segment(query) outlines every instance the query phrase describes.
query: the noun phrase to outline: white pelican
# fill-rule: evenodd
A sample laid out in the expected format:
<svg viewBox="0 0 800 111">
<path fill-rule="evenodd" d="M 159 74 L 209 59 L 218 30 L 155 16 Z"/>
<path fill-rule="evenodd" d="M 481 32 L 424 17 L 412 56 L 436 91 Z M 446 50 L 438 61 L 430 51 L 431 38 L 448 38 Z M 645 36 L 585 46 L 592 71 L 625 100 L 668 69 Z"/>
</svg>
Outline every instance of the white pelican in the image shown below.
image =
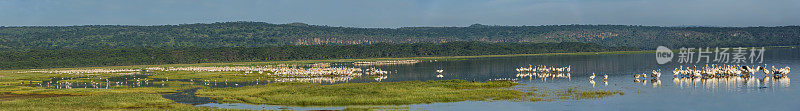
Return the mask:
<svg viewBox="0 0 800 111">
<path fill-rule="evenodd" d="M 638 79 L 639 78 L 647 78 L 647 75 L 645 74 L 634 74 L 634 77 Z"/>
<path fill-rule="evenodd" d="M 444 71 L 440 69 L 438 70 L 436 70 L 436 72 L 441 73 Z"/>
<path fill-rule="evenodd" d="M 607 74 L 604 74 L 604 81 L 607 80 L 608 76 Z"/>
<path fill-rule="evenodd" d="M 660 78 L 661 74 L 661 70 L 659 69 L 657 70 L 653 70 L 651 75 L 649 76 L 656 78 Z"/>
<path fill-rule="evenodd" d="M 592 76 L 589 76 L 589 79 L 592 80 L 595 78 L 595 73 L 592 73 Z"/>
</svg>

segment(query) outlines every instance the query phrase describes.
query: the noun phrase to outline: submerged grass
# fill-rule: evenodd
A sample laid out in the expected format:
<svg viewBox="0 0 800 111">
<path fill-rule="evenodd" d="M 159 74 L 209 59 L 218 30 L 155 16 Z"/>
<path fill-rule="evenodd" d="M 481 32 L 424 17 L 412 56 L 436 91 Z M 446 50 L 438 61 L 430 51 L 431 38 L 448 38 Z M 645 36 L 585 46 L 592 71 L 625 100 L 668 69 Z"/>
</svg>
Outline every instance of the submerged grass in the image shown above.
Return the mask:
<svg viewBox="0 0 800 111">
<path fill-rule="evenodd" d="M 348 83 L 329 85 L 322 85 L 310 83 L 276 83 L 265 85 L 241 87 L 237 88 L 208 88 L 199 90 L 196 95 L 200 96 L 209 97 L 219 102 L 234 103 L 266 104 L 279 105 L 388 105 L 412 104 L 442 102 L 451 102 L 473 100 L 473 101 L 488 100 L 528 100 L 532 95 L 528 93 L 516 90 L 510 88 L 518 83 L 508 81 L 472 82 L 461 80 L 442 80 L 440 81 L 417 81 L 374 83 Z"/>
<path fill-rule="evenodd" d="M 602 98 L 615 95 L 624 95 L 624 92 L 619 91 L 601 90 L 580 89 L 577 87 L 570 87 L 572 88 L 568 88 L 554 91 L 554 94 L 560 99 L 572 99 L 576 100 L 585 99 L 591 99 Z"/>
</svg>

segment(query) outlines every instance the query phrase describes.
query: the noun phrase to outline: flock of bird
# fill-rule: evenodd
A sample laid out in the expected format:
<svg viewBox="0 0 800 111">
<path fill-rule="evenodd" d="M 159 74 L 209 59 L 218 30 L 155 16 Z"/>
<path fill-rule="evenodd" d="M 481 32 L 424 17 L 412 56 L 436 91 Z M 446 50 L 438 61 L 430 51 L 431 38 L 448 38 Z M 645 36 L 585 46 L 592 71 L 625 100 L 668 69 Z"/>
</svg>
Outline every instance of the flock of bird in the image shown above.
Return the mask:
<svg viewBox="0 0 800 111">
<path fill-rule="evenodd" d="M 520 72 L 516 74 L 516 77 L 523 78 L 528 77 L 529 79 L 538 78 L 542 80 L 543 81 L 547 81 L 547 79 L 549 79 L 562 78 L 571 80 L 571 74 L 569 73 L 556 73 L 538 72 Z"/>
<path fill-rule="evenodd" d="M 266 81 L 262 78 L 254 79 L 254 83 L 257 84 L 261 81 L 268 82 L 301 82 L 324 83 L 346 82 L 351 80 L 364 74 L 369 75 L 378 75 L 374 80 L 379 81 L 387 78 L 386 74 L 391 72 L 375 68 L 369 68 L 365 69 L 348 67 L 330 67 L 330 64 L 321 64 L 312 64 L 310 68 L 305 68 L 285 65 L 269 66 L 243 66 L 221 67 L 153 67 L 141 69 L 84 69 L 62 70 L 40 70 L 24 71 L 19 73 L 48 73 L 71 74 L 117 73 L 148 71 L 180 71 L 211 72 L 226 71 L 241 72 L 233 75 L 264 74 L 278 77 Z M 790 73 L 790 67 L 776 68 L 773 66 L 769 70 L 766 64 L 762 66 L 732 65 L 707 65 L 703 67 L 687 67 L 681 66 L 673 70 L 674 77 L 673 82 L 681 85 L 685 84 L 699 84 L 742 83 L 768 83 L 772 77 L 779 83 L 788 85 L 789 80 L 787 77 Z M 93 79 L 90 82 L 80 83 L 49 81 L 33 84 L 45 87 L 50 86 L 57 88 L 73 88 L 73 86 L 82 86 L 85 88 L 98 88 L 123 85 L 132 86 L 150 85 L 152 79 L 142 78 L 126 78 L 116 82 L 112 82 L 107 79 L 100 78 L 96 83 Z M 556 67 L 540 65 L 529 65 L 529 67 L 524 67 L 516 68 L 517 74 L 516 76 L 522 78 L 527 77 L 534 78 L 541 78 L 544 82 L 547 79 L 562 78 L 571 79 L 571 66 L 561 67 Z M 657 69 L 648 74 L 634 74 L 635 82 L 642 82 L 645 86 L 649 77 L 654 87 L 660 86 L 661 69 Z M 401 61 L 356 62 L 354 64 L 368 65 L 387 64 L 412 64 L 420 61 L 415 60 L 405 60 Z M 217 85 L 218 80 L 202 80 L 201 84 L 210 85 Z M 588 78 L 593 87 L 595 86 L 596 73 L 592 73 Z M 440 78 L 444 77 L 442 69 L 437 69 L 435 77 Z M 608 74 L 603 74 L 603 83 L 607 85 Z M 754 77 L 763 73 L 764 78 L 758 79 Z M 218 83 L 228 85 L 228 80 L 220 81 Z M 161 80 L 162 86 L 165 81 L 169 81 L 169 79 Z M 511 78 L 497 80 L 512 80 Z M 240 84 L 234 83 L 235 87 Z M 191 78 L 189 81 L 194 82 Z"/>
<path fill-rule="evenodd" d="M 50 81 L 46 81 L 34 83 L 33 81 L 20 83 L 21 85 L 45 87 L 52 87 L 58 89 L 69 89 L 81 87 L 84 88 L 110 88 L 116 86 L 141 87 L 166 86 L 165 83 L 170 81 L 170 79 L 157 79 L 148 78 L 144 75 L 139 75 L 139 77 L 128 77 L 112 79 L 92 76 L 80 77 L 54 78 Z M 174 79 L 173 81 L 189 82 L 193 84 L 197 83 L 205 86 L 227 87 L 245 85 L 256 85 L 266 83 L 289 82 L 319 83 L 329 83 L 348 82 L 357 77 L 309 77 L 305 78 L 257 78 L 249 81 L 239 82 L 229 82 L 228 79 L 208 79 L 195 81 L 194 79 Z M 83 79 L 90 82 L 84 82 L 76 83 L 64 80 L 80 80 Z M 374 80 L 379 81 L 387 78 L 386 76 L 379 76 Z"/>
<path fill-rule="evenodd" d="M 661 70 L 659 69 L 655 70 L 651 70 L 653 71 L 648 75 L 649 74 L 634 74 L 634 78 L 638 79 L 641 78 L 645 78 L 645 80 L 648 76 L 654 79 L 660 79 L 661 75 Z"/>
<path fill-rule="evenodd" d="M 686 77 L 680 78 L 673 78 L 673 83 L 674 83 L 681 88 L 688 87 L 696 87 L 701 85 L 711 89 L 720 87 L 727 88 L 731 88 L 740 87 L 743 85 L 749 87 L 767 88 L 767 86 L 772 86 L 789 87 L 790 83 L 790 79 L 787 77 L 783 77 L 777 78 L 766 76 L 762 78 L 758 78 L 753 76 L 747 77 L 732 76 L 734 77 L 720 78 L 690 78 Z"/>
<path fill-rule="evenodd" d="M 321 83 L 325 83 L 346 82 L 363 75 L 378 76 L 375 80 L 380 81 L 388 77 L 384 75 L 391 73 L 389 71 L 385 71 L 378 68 L 370 68 L 334 67 L 329 67 L 330 64 L 317 64 L 309 64 L 310 68 L 306 68 L 282 64 L 278 65 L 258 66 L 243 66 L 221 67 L 153 67 L 138 69 L 85 69 L 63 70 L 37 70 L 18 72 L 21 73 L 48 73 L 71 74 L 82 74 L 88 76 L 92 74 L 106 73 L 111 74 L 119 74 L 126 75 L 141 72 L 164 71 L 182 71 L 205 72 L 236 72 L 232 76 L 260 74 L 261 75 L 267 75 L 268 81 L 260 77 L 252 80 L 252 83 L 256 84 L 268 82 L 298 82 Z M 103 79 L 93 80 L 88 80 L 89 82 L 80 83 L 62 82 L 58 80 L 66 80 L 77 79 L 76 78 L 64 78 L 58 79 L 54 78 L 54 81 L 44 81 L 40 83 L 35 83 L 31 82 L 26 85 L 35 86 L 61 88 L 72 88 L 81 86 L 87 88 L 108 88 L 112 86 L 125 86 L 138 87 L 143 85 L 148 86 L 154 86 L 153 79 L 143 78 L 125 78 L 118 80 Z M 229 85 L 227 79 L 223 80 L 216 80 L 208 79 L 196 81 L 199 83 L 210 86 L 220 84 L 225 85 Z M 230 83 L 230 85 L 239 86 L 239 83 L 250 84 L 250 82 Z M 161 86 L 165 86 L 164 82 L 170 79 L 161 79 Z M 192 78 L 188 80 L 180 80 L 187 82 L 196 83 Z M 25 81 L 19 84 L 25 85 Z M 94 78 L 92 77 L 82 77 L 85 78 Z M 150 74 L 141 74 L 145 76 Z"/>
<path fill-rule="evenodd" d="M 232 67 L 190 67 L 168 68 L 164 68 L 160 71 L 183 71 L 206 72 L 235 71 L 240 71 L 245 73 L 243 75 L 258 73 L 259 74 L 263 74 L 266 72 L 273 72 L 265 74 L 267 75 L 281 77 L 315 77 L 338 76 L 361 76 L 362 74 L 373 75 L 381 75 L 388 74 L 388 71 L 384 71 L 380 69 L 375 68 L 371 68 L 364 70 L 360 68 L 344 67 L 313 67 L 309 68 L 297 67 L 273 66 L 236 66 Z"/>
<path fill-rule="evenodd" d="M 421 62 L 418 60 L 393 60 L 391 61 L 377 61 L 371 62 L 365 61 L 357 62 L 353 62 L 354 65 L 358 66 L 362 66 L 379 65 L 390 65 L 407 64 L 415 64 Z"/>
<path fill-rule="evenodd" d="M 571 65 L 566 67 L 552 67 L 541 65 L 534 66 L 530 64 L 528 68 L 522 67 L 516 69 L 517 72 L 562 72 L 567 73 L 571 71 Z"/>
<path fill-rule="evenodd" d="M 588 77 L 589 79 L 589 83 L 592 84 L 593 87 L 595 87 L 596 82 L 594 80 L 596 76 L 595 72 L 594 74 L 593 72 L 592 75 Z M 608 85 L 608 81 L 606 80 L 608 80 L 608 76 L 607 74 L 603 74 L 603 84 L 607 86 Z"/>
<path fill-rule="evenodd" d="M 24 71 L 18 73 L 49 73 L 68 74 L 86 74 L 105 73 L 110 73 L 127 72 L 131 72 L 140 71 L 142 70 L 132 69 L 75 69 L 71 70 L 42 70 Z"/>
<path fill-rule="evenodd" d="M 719 66 L 715 65 L 700 67 L 695 66 L 694 68 L 681 66 L 673 70 L 674 77 L 679 78 L 687 77 L 688 78 L 715 78 L 738 77 L 744 77 L 757 76 L 761 71 L 764 76 L 771 76 L 775 78 L 787 77 L 790 72 L 790 67 L 787 66 L 783 68 L 776 68 L 773 65 L 771 69 L 767 69 L 767 65 L 762 66 L 758 66 L 752 67 L 754 66 L 738 65 L 729 65 Z"/>
</svg>

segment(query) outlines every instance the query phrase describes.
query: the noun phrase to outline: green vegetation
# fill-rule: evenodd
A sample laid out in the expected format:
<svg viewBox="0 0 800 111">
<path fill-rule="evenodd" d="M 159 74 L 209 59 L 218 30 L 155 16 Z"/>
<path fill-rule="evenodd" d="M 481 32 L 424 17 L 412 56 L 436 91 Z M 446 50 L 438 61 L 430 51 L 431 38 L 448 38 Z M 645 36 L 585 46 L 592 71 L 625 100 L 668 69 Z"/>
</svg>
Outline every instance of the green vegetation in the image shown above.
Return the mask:
<svg viewBox="0 0 800 111">
<path fill-rule="evenodd" d="M 624 92 L 618 91 L 598 90 L 584 90 L 580 89 L 577 87 L 574 87 L 570 88 L 562 89 L 554 91 L 554 94 L 560 99 L 573 99 L 577 100 L 584 99 L 588 99 L 601 98 L 614 95 L 616 94 L 620 95 L 624 95 Z"/>
<path fill-rule="evenodd" d="M 3 109 L 1 110 L 167 110 L 165 109 L 174 110 L 212 110 L 212 108 L 204 107 L 195 107 L 191 105 L 181 104 L 173 102 L 170 100 L 163 98 L 158 94 L 147 94 L 130 93 L 126 94 L 111 94 L 87 96 L 72 96 L 50 97 L 25 99 L 21 99 L 6 101 L 0 101 L 0 105 Z"/>
<path fill-rule="evenodd" d="M 186 89 L 191 87 L 154 88 L 150 87 L 131 88 L 107 89 L 94 89 L 86 88 L 64 89 L 51 89 L 40 87 L 12 86 L 4 85 L 0 85 L 0 106 L 5 110 L 162 110 L 166 109 L 179 110 L 211 110 L 211 108 L 199 107 L 194 107 L 190 105 L 176 103 L 170 100 L 161 97 L 161 94 L 172 93 L 176 93 L 178 89 Z"/>
<path fill-rule="evenodd" d="M 486 55 L 519 54 L 554 53 L 589 52 L 635 50 L 630 48 L 618 47 L 605 47 L 594 44 L 570 42 L 560 43 L 497 43 L 475 42 L 450 42 L 441 44 L 424 43 L 400 44 L 341 45 L 314 45 L 308 46 L 296 45 L 258 47 L 241 47 L 231 48 L 227 47 L 217 48 L 176 48 L 178 49 L 153 47 L 139 48 L 128 48 L 85 50 L 69 49 L 43 50 L 13 51 L 6 51 L 0 52 L 0 69 L 46 68 L 61 67 L 113 66 L 130 65 L 171 64 L 196 63 L 231 62 L 256 61 L 299 60 L 330 59 L 346 59 L 392 57 L 420 57 L 443 56 L 463 56 Z"/>
<path fill-rule="evenodd" d="M 208 88 L 197 91 L 198 96 L 210 97 L 220 102 L 235 103 L 267 104 L 280 105 L 383 105 L 410 104 L 444 102 L 451 102 L 473 100 L 477 101 L 484 100 L 529 100 L 525 98 L 538 98 L 529 93 L 511 89 L 516 83 L 508 81 L 492 81 L 484 83 L 476 82 L 470 82 L 462 80 L 444 80 L 440 81 L 429 81 L 425 82 L 417 81 L 377 83 L 348 83 L 329 85 L 323 85 L 307 83 L 280 83 L 256 86 L 251 86 L 236 88 Z"/>
<path fill-rule="evenodd" d="M 176 82 L 170 84 L 183 84 L 170 87 L 140 87 L 136 88 L 124 87 L 116 87 L 109 89 L 76 88 L 72 89 L 53 89 L 41 87 L 34 87 L 7 85 L 0 86 L 0 106 L 7 110 L 33 110 L 48 109 L 71 110 L 206 110 L 220 110 L 206 107 L 194 107 L 190 105 L 180 104 L 159 96 L 163 94 L 176 93 L 180 90 L 202 88 L 196 95 L 203 97 L 210 97 L 219 102 L 284 105 L 346 105 L 348 110 L 391 109 L 405 109 L 401 107 L 369 106 L 373 105 L 397 105 L 442 102 L 497 100 L 518 101 L 550 101 L 550 95 L 543 93 L 537 93 L 537 89 L 521 89 L 513 86 L 520 84 L 509 81 L 470 82 L 462 80 L 442 80 L 438 81 L 416 81 L 369 83 L 348 83 L 329 85 L 323 85 L 312 83 L 273 83 L 266 85 L 260 85 L 232 88 L 212 88 L 201 86 L 189 85 L 184 82 Z M 570 89 L 564 93 L 579 95 L 574 99 L 599 98 L 621 93 L 622 92 L 597 91 L 583 92 Z M 554 97 L 566 96 L 561 93 Z"/>
<path fill-rule="evenodd" d="M 409 27 L 393 29 L 381 28 L 359 28 L 316 26 L 299 23 L 289 24 L 273 24 L 258 22 L 226 22 L 224 23 L 146 26 L 93 25 L 89 26 L 42 26 L 0 27 L 0 69 L 52 68 L 102 66 L 199 63 L 289 60 L 348 59 L 358 58 L 456 56 L 523 54 L 608 51 L 632 50 L 628 47 L 643 49 L 651 49 L 659 45 L 671 47 L 696 47 L 783 46 L 800 44 L 800 26 L 760 27 L 670 27 L 611 25 L 561 25 L 539 26 L 489 26 L 477 24 L 467 27 Z"/>
<path fill-rule="evenodd" d="M 537 43 L 552 42 L 575 42 L 594 43 L 606 46 L 625 46 L 650 49 L 660 45 L 671 47 L 690 46 L 716 46 L 720 47 L 743 46 L 797 45 L 800 41 L 800 27 L 796 26 L 761 27 L 668 27 L 624 25 L 556 25 L 534 26 L 490 26 L 477 24 L 467 27 L 407 27 L 394 29 L 384 28 L 361 28 L 318 26 L 300 23 L 286 24 L 274 24 L 259 22 L 226 22 L 222 23 L 140 26 L 102 25 L 74 26 L 38 26 L 0 27 L 0 49 L 24 50 L 33 49 L 57 49 L 61 48 L 76 49 L 90 49 L 144 47 L 180 48 L 191 47 L 212 48 L 223 47 L 262 47 L 280 45 L 356 44 L 391 43 L 416 43 L 420 42 L 439 43 L 458 41 L 511 42 L 533 42 Z"/>
</svg>

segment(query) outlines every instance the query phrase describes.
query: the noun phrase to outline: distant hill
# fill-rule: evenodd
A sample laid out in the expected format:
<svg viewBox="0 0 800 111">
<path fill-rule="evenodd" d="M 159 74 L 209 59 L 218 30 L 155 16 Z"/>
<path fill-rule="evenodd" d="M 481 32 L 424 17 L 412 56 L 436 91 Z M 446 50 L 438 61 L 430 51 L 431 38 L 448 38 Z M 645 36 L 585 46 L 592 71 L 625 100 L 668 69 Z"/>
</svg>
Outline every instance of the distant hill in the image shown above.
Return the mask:
<svg viewBox="0 0 800 111">
<path fill-rule="evenodd" d="M 14 27 L 0 27 L 0 49 L 9 50 L 48 49 L 89 49 L 112 48 L 145 47 L 179 48 L 190 47 L 212 48 L 219 47 L 258 47 L 286 45 L 345 44 L 404 43 L 416 43 L 420 42 L 439 43 L 458 41 L 509 42 L 531 42 L 535 43 L 550 42 L 575 42 L 594 43 L 605 46 L 623 46 L 650 49 L 660 45 L 675 47 L 686 46 L 759 46 L 792 45 L 800 45 L 800 26 L 756 27 L 669 27 L 647 26 L 613 25 L 558 25 L 536 26 L 492 26 L 476 24 L 466 27 L 407 27 L 394 29 L 388 28 L 365 28 L 337 27 L 310 25 L 304 23 L 274 24 L 259 22 L 225 22 L 223 23 L 144 26 L 96 25 L 84 26 L 36 26 Z"/>
</svg>

